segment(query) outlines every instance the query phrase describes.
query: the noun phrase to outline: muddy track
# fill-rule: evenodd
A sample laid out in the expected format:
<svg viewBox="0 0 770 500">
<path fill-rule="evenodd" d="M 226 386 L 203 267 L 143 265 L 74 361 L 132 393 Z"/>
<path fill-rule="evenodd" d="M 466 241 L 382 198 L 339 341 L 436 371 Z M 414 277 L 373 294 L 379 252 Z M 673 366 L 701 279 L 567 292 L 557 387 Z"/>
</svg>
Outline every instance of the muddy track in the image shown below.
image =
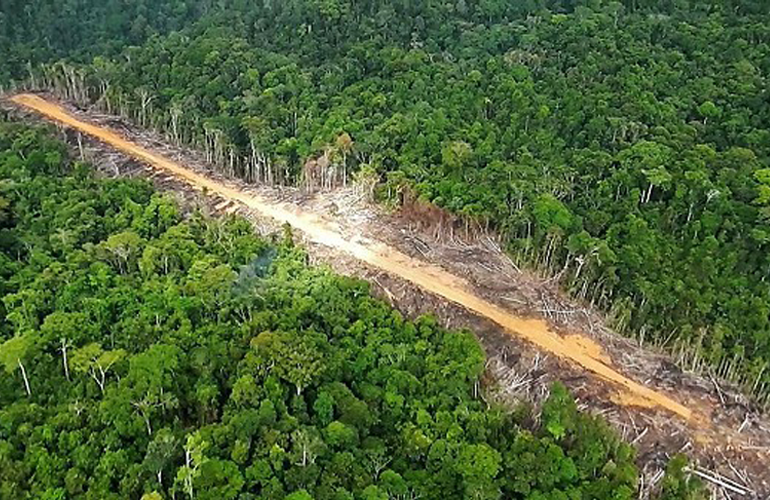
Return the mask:
<svg viewBox="0 0 770 500">
<path fill-rule="evenodd" d="M 349 240 L 329 223 L 316 215 L 243 192 L 200 174 L 124 139 L 114 132 L 79 120 L 62 108 L 35 95 L 21 95 L 13 97 L 13 102 L 34 110 L 48 117 L 92 136 L 131 156 L 163 169 L 209 192 L 243 204 L 281 223 L 287 223 L 304 233 L 310 240 L 349 254 L 362 261 L 415 284 L 423 289 L 460 305 L 497 323 L 512 334 L 523 338 L 546 352 L 568 360 L 617 385 L 623 400 L 635 405 L 664 408 L 687 420 L 698 417 L 689 409 L 665 394 L 650 389 L 626 377 L 610 366 L 600 350 L 592 349 L 588 340 L 573 337 L 563 338 L 557 334 L 542 320 L 520 318 L 473 294 L 465 281 L 436 266 L 418 261 L 381 242 L 370 240 Z"/>
<path fill-rule="evenodd" d="M 241 189 L 238 185 L 203 174 L 140 145 L 107 128 L 83 121 L 56 103 L 31 94 L 21 94 L 10 99 L 17 105 L 36 112 L 51 120 L 80 131 L 129 156 L 153 166 L 206 193 L 240 205 L 278 223 L 287 223 L 303 233 L 308 240 L 328 248 L 329 252 L 343 254 L 391 277 L 397 278 L 417 289 L 429 292 L 497 325 L 513 338 L 525 341 L 544 353 L 552 355 L 568 364 L 573 373 L 589 372 L 608 388 L 604 394 L 612 403 L 629 409 L 641 409 L 658 414 L 663 412 L 692 433 L 694 441 L 706 446 L 715 442 L 728 442 L 727 447 L 734 447 L 747 439 L 714 417 L 720 409 L 691 395 L 682 399 L 658 388 L 651 388 L 622 372 L 598 344 L 591 338 L 575 334 L 561 335 L 544 319 L 524 317 L 516 314 L 476 292 L 476 287 L 454 272 L 412 255 L 383 240 L 375 239 L 371 235 L 353 234 L 334 221 L 310 210 Z M 752 440 L 748 445 L 756 447 Z"/>
</svg>

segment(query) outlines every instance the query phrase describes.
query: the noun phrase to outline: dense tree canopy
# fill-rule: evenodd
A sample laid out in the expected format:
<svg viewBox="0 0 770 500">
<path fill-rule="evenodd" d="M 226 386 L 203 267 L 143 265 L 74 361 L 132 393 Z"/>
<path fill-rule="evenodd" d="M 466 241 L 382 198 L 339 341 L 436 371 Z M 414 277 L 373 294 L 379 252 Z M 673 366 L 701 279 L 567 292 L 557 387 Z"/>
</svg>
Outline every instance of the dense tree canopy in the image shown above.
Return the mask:
<svg viewBox="0 0 770 500">
<path fill-rule="evenodd" d="M 133 0 L 129 2 L 117 0 L 85 1 L 80 0 L 4 0 L 0 9 L 0 49 L 3 55 L 0 59 L 0 84 L 5 84 L 10 77 L 16 78 L 28 72 L 29 66 L 60 57 L 88 60 L 97 54 L 118 54 L 126 45 L 138 45 L 153 33 L 165 33 L 183 28 L 202 15 L 215 9 L 215 2 L 175 0 Z"/>
<path fill-rule="evenodd" d="M 428 316 L 411 322 L 369 294 L 366 283 L 305 264 L 305 255 L 288 240 L 269 240 L 255 236 L 249 223 L 240 219 L 212 220 L 197 214 L 184 219 L 170 200 L 154 192 L 144 180 L 96 180 L 86 165 L 68 160 L 65 148 L 35 129 L 0 122 L 0 288 L 3 292 L 0 355 L 5 370 L 0 376 L 0 497 L 17 499 L 112 498 L 288 499 L 485 498 L 636 498 L 637 474 L 633 450 L 596 418 L 579 412 L 565 388 L 557 384 L 538 413 L 489 408 L 476 391 L 485 355 L 470 332 L 446 331 Z M 682 462 L 673 462 L 663 492 L 667 498 L 687 498 L 697 487 L 682 472 Z"/>
<path fill-rule="evenodd" d="M 735 0 L 677 2 L 577 0 L 517 2 L 482 0 L 403 2 L 296 1 L 280 2 L 225 2 L 182 32 L 150 37 L 142 46 L 127 48 L 117 59 L 99 58 L 84 67 L 58 63 L 35 71 L 35 80 L 83 103 L 92 100 L 105 109 L 166 132 L 172 141 L 197 145 L 226 172 L 253 181 L 330 185 L 347 182 L 349 173 L 364 167 L 380 176 L 394 194 L 408 188 L 425 199 L 503 233 L 514 256 L 554 275 L 576 296 L 607 309 L 617 328 L 659 345 L 685 351 L 692 367 L 704 366 L 762 396 L 770 385 L 770 319 L 768 312 L 770 169 L 770 106 L 767 101 L 770 28 L 767 3 Z"/>
</svg>

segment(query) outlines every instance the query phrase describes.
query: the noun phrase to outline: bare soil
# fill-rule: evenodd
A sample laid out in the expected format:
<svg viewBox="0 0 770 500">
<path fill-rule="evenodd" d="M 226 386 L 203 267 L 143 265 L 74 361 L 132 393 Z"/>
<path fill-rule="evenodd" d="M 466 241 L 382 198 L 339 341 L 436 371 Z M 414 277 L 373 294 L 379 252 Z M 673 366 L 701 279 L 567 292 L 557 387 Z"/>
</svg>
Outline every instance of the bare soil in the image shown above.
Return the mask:
<svg viewBox="0 0 770 500">
<path fill-rule="evenodd" d="M 302 230 L 311 259 L 330 264 L 335 270 L 367 279 L 374 292 L 409 316 L 433 313 L 448 327 L 474 330 L 488 355 L 484 397 L 490 404 L 538 403 L 546 396 L 550 382 L 560 379 L 574 392 L 582 409 L 605 416 L 639 451 L 639 463 L 643 473 L 639 497 L 646 498 L 658 482 L 668 456 L 685 451 L 696 461 L 692 470 L 707 476 L 717 495 L 726 498 L 766 498 L 770 490 L 770 420 L 735 389 L 700 375 L 680 371 L 670 357 L 644 348 L 608 329 L 601 315 L 582 304 L 574 303 L 558 290 L 558 283 L 517 268 L 503 252 L 493 235 L 483 234 L 471 240 L 445 237 L 428 224 L 416 223 L 412 217 L 371 204 L 355 187 L 310 193 L 291 188 L 259 187 L 219 176 L 197 153 L 172 147 L 152 133 L 139 130 L 116 118 L 55 103 L 31 96 L 16 96 L 16 105 L 4 104 L 14 114 L 26 114 L 34 108 L 115 146 L 122 152 L 70 129 L 63 131 L 68 141 L 108 176 L 146 176 L 163 189 L 173 193 L 187 207 L 202 207 L 210 214 L 240 213 L 253 221 L 260 232 L 271 233 L 284 221 Z"/>
</svg>

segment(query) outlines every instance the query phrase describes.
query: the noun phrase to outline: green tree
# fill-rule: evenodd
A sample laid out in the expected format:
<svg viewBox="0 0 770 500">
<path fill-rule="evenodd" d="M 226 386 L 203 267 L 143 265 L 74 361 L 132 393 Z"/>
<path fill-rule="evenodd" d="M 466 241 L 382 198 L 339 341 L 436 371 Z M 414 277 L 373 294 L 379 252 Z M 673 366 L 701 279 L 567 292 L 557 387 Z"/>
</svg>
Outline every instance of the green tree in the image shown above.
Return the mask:
<svg viewBox="0 0 770 500">
<path fill-rule="evenodd" d="M 660 496 L 661 500 L 692 500 L 702 498 L 707 494 L 704 486 L 698 478 L 686 472 L 688 460 L 684 455 L 677 455 L 670 460 L 667 466 L 665 475 L 662 482 Z"/>
<path fill-rule="evenodd" d="M 486 444 L 463 444 L 458 454 L 456 465 L 457 472 L 462 476 L 466 494 L 470 498 L 484 499 L 499 498 L 500 492 L 496 485 L 494 480 L 500 470 L 501 456 L 495 449 Z"/>
<path fill-rule="evenodd" d="M 24 363 L 26 359 L 31 353 L 31 351 L 34 346 L 34 337 L 30 334 L 15 336 L 5 341 L 0 347 L 0 359 L 7 374 L 12 374 L 18 369 L 21 373 L 25 391 L 28 396 L 32 396 L 32 392 Z"/>
<path fill-rule="evenodd" d="M 174 486 L 192 499 L 194 497 L 194 483 L 201 473 L 201 468 L 208 460 L 205 453 L 209 445 L 198 431 L 189 435 L 184 446 L 184 465 L 177 470 Z"/>
<path fill-rule="evenodd" d="M 126 352 L 122 350 L 104 351 L 98 343 L 92 343 L 73 351 L 69 359 L 69 363 L 76 372 L 87 373 L 97 384 L 101 392 L 104 393 L 107 375 L 114 365 L 120 361 L 126 356 Z"/>
<path fill-rule="evenodd" d="M 154 474 L 160 487 L 163 488 L 163 471 L 170 466 L 177 453 L 178 443 L 172 432 L 165 428 L 158 431 L 150 442 L 147 448 L 147 452 L 144 459 L 143 466 L 150 472 Z"/>
</svg>

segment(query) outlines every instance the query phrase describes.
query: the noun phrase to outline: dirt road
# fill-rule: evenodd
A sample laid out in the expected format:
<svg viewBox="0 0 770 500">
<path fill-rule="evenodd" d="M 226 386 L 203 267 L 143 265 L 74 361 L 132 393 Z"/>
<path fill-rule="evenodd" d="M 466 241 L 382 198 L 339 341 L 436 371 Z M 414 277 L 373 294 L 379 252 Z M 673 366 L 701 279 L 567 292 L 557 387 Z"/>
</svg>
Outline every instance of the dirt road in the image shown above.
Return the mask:
<svg viewBox="0 0 770 500">
<path fill-rule="evenodd" d="M 467 282 L 437 266 L 417 260 L 379 241 L 344 236 L 331 222 L 287 204 L 277 203 L 259 196 L 247 193 L 196 172 L 125 139 L 113 131 L 80 120 L 58 105 L 33 94 L 21 94 L 10 99 L 15 103 L 89 135 L 137 159 L 168 172 L 190 184 L 241 204 L 281 223 L 287 223 L 303 233 L 308 239 L 352 256 L 370 265 L 415 284 L 424 290 L 460 305 L 499 324 L 510 334 L 524 339 L 546 352 L 571 362 L 614 384 L 619 392 L 618 400 L 628 405 L 663 408 L 688 421 L 705 418 L 665 394 L 651 389 L 625 376 L 611 366 L 599 348 L 588 339 L 577 336 L 563 337 L 551 330 L 545 321 L 518 317 L 473 293 Z"/>
</svg>

